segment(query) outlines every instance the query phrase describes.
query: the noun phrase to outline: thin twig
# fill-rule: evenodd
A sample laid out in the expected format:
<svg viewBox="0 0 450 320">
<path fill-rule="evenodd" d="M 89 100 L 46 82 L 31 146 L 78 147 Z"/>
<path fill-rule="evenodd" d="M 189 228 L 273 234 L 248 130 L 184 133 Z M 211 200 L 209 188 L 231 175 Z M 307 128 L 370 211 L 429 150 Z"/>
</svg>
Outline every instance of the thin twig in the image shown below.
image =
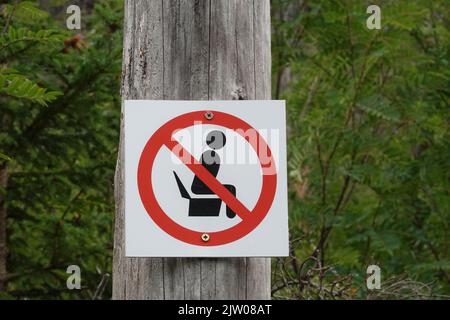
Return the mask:
<svg viewBox="0 0 450 320">
<path fill-rule="evenodd" d="M 2 34 L 2 35 L 6 33 L 8 30 L 10 23 L 15 12 L 16 8 L 18 4 L 18 0 L 15 0 L 13 6 L 13 7 L 9 15 L 8 16 L 3 29 Z"/>
</svg>

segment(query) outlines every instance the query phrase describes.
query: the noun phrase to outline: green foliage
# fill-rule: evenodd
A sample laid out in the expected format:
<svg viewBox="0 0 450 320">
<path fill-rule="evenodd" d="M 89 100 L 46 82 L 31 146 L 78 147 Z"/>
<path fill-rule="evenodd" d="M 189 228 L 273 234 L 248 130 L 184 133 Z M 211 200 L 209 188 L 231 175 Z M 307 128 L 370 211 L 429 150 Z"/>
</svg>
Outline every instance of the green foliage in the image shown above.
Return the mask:
<svg viewBox="0 0 450 320">
<path fill-rule="evenodd" d="M 11 158 L 4 154 L 0 152 L 0 158 L 1 160 L 10 161 L 11 159 Z"/>
<path fill-rule="evenodd" d="M 9 178 L 5 191 L 8 216 L 7 226 L 9 255 L 7 267 L 8 273 L 7 291 L 0 294 L 2 298 L 38 299 L 47 298 L 74 298 L 91 299 L 105 274 L 111 274 L 114 206 L 112 185 L 117 149 L 120 107 L 119 87 L 122 49 L 121 29 L 123 9 L 123 1 L 109 1 L 96 5 L 90 14 L 83 15 L 84 28 L 78 34 L 65 29 L 65 14 L 58 20 L 50 17 L 47 12 L 65 11 L 65 2 L 59 7 L 38 8 L 35 2 L 19 1 L 15 8 L 12 0 L 3 10 L 0 25 L 8 27 L 0 35 L 0 124 L 0 170 L 7 170 Z M 82 290 L 70 290 L 66 289 L 67 267 L 74 264 L 80 266 L 82 274 Z M 111 283 L 107 283 L 103 298 L 111 296 Z"/>
<path fill-rule="evenodd" d="M 22 27 L 17 29 L 5 22 L 6 23 L 4 32 L 0 36 L 0 57 L 2 57 L 2 61 L 9 61 L 16 54 L 26 51 L 34 46 L 38 44 L 54 47 L 60 46 L 65 34 L 54 30 L 43 29 L 35 31 L 26 27 Z M 0 71 L 0 94 L 8 95 L 16 98 L 25 99 L 44 105 L 55 100 L 61 93 L 57 91 L 50 91 L 40 86 L 20 73 L 18 70 L 1 68 Z M 6 21 L 16 15 L 23 18 L 35 19 L 37 15 L 41 18 L 47 17 L 46 12 L 39 10 L 33 5 L 27 2 L 19 2 L 13 11 L 11 5 L 5 5 L 3 12 L 6 17 Z"/>
<path fill-rule="evenodd" d="M 360 1 L 298 1 L 273 0 L 273 15 L 274 96 L 287 99 L 289 126 L 288 156 L 289 168 L 291 244 L 294 248 L 292 257 L 274 264 L 275 298 L 364 298 L 369 294 L 365 287 L 366 267 L 371 264 L 380 265 L 383 279 L 390 279 L 404 274 L 412 280 L 406 283 L 426 283 L 437 297 L 450 294 L 449 278 L 450 164 L 449 104 L 450 82 L 449 54 L 450 40 L 448 19 L 450 12 L 446 1 L 378 1 L 382 11 L 382 30 L 366 29 L 366 4 Z M 394 294 L 384 298 L 400 298 Z"/>
<path fill-rule="evenodd" d="M 7 32 L 0 36 L 0 51 L 4 50 L 8 48 L 13 45 L 20 43 L 29 42 L 33 43 L 38 42 L 48 45 L 60 45 L 63 38 L 63 34 L 58 32 L 54 30 L 40 30 L 36 32 L 26 28 L 22 28 L 16 29 L 10 26 Z"/>
<path fill-rule="evenodd" d="M 49 14 L 45 11 L 42 10 L 37 7 L 37 4 L 31 1 L 22 1 L 15 4 L 8 4 L 3 5 L 2 12 L 5 16 L 12 15 L 17 19 L 20 19 L 21 21 L 32 20 L 36 21 L 37 20 L 42 20 L 48 18 Z"/>
<path fill-rule="evenodd" d="M 47 105 L 47 103 L 55 100 L 61 93 L 57 91 L 48 91 L 44 88 L 39 87 L 37 84 L 31 81 L 23 76 L 19 74 L 14 70 L 0 70 L 0 93 L 6 94 L 13 97 L 31 100 L 31 101 L 36 102 L 42 105 Z"/>
</svg>

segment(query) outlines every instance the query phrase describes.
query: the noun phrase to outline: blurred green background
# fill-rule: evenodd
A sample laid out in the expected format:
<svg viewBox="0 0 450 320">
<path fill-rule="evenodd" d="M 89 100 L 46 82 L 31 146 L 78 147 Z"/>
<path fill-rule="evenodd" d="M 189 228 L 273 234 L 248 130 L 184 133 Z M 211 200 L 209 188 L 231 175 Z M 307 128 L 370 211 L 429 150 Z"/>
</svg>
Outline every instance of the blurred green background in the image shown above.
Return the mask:
<svg viewBox="0 0 450 320">
<path fill-rule="evenodd" d="M 287 99 L 288 113 L 288 160 L 291 257 L 273 260 L 273 299 L 431 299 L 450 298 L 450 196 L 449 92 L 450 88 L 449 48 L 450 7 L 447 0 L 376 1 L 382 11 L 381 30 L 369 30 L 366 26 L 368 1 L 272 0 L 273 99 Z M 73 1 L 82 7 L 82 29 L 78 32 L 67 31 L 65 24 L 67 1 L 4 1 L 0 13 L 0 247 L 5 244 L 8 251 L 0 250 L 0 299 L 108 299 L 111 295 L 111 270 L 114 209 L 113 182 L 119 127 L 123 0 Z M 82 290 L 66 290 L 67 265 L 80 265 L 82 272 Z M 366 287 L 367 267 L 372 264 L 381 266 L 382 290 L 368 291 Z"/>
</svg>

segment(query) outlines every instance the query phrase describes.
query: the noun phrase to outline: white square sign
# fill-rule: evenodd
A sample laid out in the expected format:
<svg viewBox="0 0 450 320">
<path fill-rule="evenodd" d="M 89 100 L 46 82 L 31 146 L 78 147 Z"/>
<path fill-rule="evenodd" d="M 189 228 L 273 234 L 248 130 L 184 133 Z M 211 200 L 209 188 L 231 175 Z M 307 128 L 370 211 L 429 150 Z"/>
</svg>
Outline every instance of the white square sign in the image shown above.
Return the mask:
<svg viewBox="0 0 450 320">
<path fill-rule="evenodd" d="M 126 257 L 215 257 L 288 256 L 288 223 L 286 161 L 286 122 L 284 101 L 175 101 L 127 100 L 124 105 L 125 145 L 125 233 Z"/>
</svg>

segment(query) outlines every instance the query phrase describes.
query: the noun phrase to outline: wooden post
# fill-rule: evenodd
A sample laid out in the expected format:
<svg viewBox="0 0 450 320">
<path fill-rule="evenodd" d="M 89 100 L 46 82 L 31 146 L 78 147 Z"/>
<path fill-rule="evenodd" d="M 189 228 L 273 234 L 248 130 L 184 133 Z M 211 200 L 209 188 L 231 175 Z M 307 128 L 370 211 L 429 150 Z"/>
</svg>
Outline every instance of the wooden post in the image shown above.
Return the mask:
<svg viewBox="0 0 450 320">
<path fill-rule="evenodd" d="M 198 100 L 271 99 L 270 0 L 125 0 L 125 6 L 122 99 Z M 113 299 L 270 299 L 270 258 L 124 258 L 124 213 L 123 130 L 121 130 L 120 148 L 115 180 L 116 214 L 113 271 Z"/>
</svg>

